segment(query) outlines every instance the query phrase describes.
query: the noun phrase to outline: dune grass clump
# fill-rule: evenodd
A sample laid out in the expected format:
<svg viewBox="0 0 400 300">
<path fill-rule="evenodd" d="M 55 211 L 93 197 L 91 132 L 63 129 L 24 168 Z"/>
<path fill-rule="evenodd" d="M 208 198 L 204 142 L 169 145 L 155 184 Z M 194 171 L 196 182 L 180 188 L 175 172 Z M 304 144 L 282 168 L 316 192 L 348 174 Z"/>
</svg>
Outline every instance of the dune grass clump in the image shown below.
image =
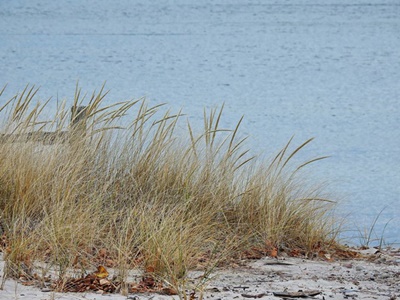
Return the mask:
<svg viewBox="0 0 400 300">
<path fill-rule="evenodd" d="M 311 140 L 290 151 L 291 141 L 269 162 L 261 162 L 244 150 L 245 139 L 240 138 L 238 132 L 241 119 L 233 130 L 219 128 L 223 109 L 204 112 L 204 128 L 199 132 L 182 118 L 182 113 L 172 114 L 158 106 L 149 107 L 144 99 L 116 103 L 108 106 L 103 105 L 106 94 L 102 89 L 86 100 L 77 89 L 73 105 L 75 109 L 85 104 L 86 109 L 81 111 L 80 122 L 70 122 L 71 112 L 65 101 L 59 106 L 50 121 L 43 118 L 49 101 L 42 104 L 34 101 L 37 89 L 28 87 L 0 108 L 3 121 L 0 138 L 0 217 L 7 276 L 33 276 L 38 273 L 43 279 L 53 269 L 61 281 L 74 274 L 90 272 L 99 264 L 115 268 L 114 278 L 122 283 L 121 292 L 127 293 L 129 270 L 139 268 L 183 294 L 188 282 L 188 271 L 199 267 L 207 275 L 214 266 L 241 256 L 250 248 L 264 249 L 267 256 L 272 251 L 301 251 L 309 254 L 321 247 L 329 248 L 335 241 L 336 230 L 333 226 L 331 215 L 332 201 L 321 198 L 317 189 L 304 188 L 300 170 L 314 160 L 309 161 L 298 167 L 290 166 L 293 156 L 304 148 Z"/>
</svg>

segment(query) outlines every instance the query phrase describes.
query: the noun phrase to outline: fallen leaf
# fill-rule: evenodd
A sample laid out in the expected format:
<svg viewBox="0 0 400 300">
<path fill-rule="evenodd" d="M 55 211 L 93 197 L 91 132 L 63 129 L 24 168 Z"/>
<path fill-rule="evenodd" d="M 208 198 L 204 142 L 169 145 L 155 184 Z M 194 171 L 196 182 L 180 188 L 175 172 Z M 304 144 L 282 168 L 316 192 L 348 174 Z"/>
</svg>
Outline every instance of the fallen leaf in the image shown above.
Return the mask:
<svg viewBox="0 0 400 300">
<path fill-rule="evenodd" d="M 328 261 L 332 261 L 332 256 L 330 254 L 326 254 L 324 255 L 325 257 Z"/>
<path fill-rule="evenodd" d="M 175 289 L 166 287 L 167 288 L 162 288 L 160 292 L 160 294 L 165 295 L 176 295 L 178 294 L 176 290 Z"/>
<path fill-rule="evenodd" d="M 102 285 L 110 284 L 110 281 L 104 278 L 102 280 L 101 278 L 99 282 L 101 286 Z"/>
<path fill-rule="evenodd" d="M 97 267 L 97 271 L 93 273 L 97 278 L 107 278 L 109 274 L 105 268 L 105 267 L 101 265 Z"/>
<path fill-rule="evenodd" d="M 276 247 L 275 247 L 271 250 L 270 251 L 270 257 L 277 258 L 278 255 L 278 251 Z"/>
<path fill-rule="evenodd" d="M 155 267 L 150 265 L 151 266 L 147 266 L 145 272 L 148 273 L 154 273 L 155 271 Z"/>
</svg>

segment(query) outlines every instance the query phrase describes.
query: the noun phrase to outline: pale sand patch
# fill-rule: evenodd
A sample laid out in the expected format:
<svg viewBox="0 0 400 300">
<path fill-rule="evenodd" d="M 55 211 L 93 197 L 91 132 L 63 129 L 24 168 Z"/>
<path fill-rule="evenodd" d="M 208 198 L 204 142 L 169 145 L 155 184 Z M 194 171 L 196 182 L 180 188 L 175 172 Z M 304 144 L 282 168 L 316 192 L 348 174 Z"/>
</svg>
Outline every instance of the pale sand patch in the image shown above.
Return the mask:
<svg viewBox="0 0 400 300">
<path fill-rule="evenodd" d="M 276 300 L 283 298 L 272 295 L 276 292 L 293 292 L 314 290 L 322 293 L 307 299 L 384 299 L 388 300 L 400 299 L 400 250 L 390 250 L 374 254 L 375 249 L 362 250 L 362 254 L 370 254 L 369 259 L 357 260 L 335 261 L 331 262 L 306 260 L 299 258 L 286 258 L 276 259 L 266 258 L 246 262 L 244 267 L 216 270 L 206 290 L 204 299 L 266 299 Z M 23 285 L 14 280 L 8 279 L 5 284 L 4 290 L 0 291 L 0 300 L 7 300 L 23 299 L 42 300 L 58 299 L 63 300 L 86 299 L 94 300 L 101 299 L 117 300 L 128 299 L 178 299 L 178 297 L 164 296 L 156 294 L 131 294 L 126 297 L 118 294 L 110 294 L 102 295 L 94 293 L 64 293 L 44 292 L 37 288 Z M 0 270 L 1 274 L 5 264 L 1 260 Z"/>
</svg>

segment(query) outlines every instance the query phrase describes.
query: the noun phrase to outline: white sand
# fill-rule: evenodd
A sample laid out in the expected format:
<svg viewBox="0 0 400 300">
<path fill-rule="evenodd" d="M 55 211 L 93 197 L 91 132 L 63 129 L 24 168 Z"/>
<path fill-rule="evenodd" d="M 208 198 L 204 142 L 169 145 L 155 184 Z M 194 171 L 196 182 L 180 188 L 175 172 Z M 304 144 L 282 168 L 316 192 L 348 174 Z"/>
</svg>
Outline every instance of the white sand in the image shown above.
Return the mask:
<svg viewBox="0 0 400 300">
<path fill-rule="evenodd" d="M 205 293 L 205 299 L 258 299 L 283 299 L 272 294 L 276 292 L 293 292 L 314 290 L 322 293 L 308 299 L 393 299 L 400 298 L 400 250 L 395 250 L 374 254 L 375 249 L 362 250 L 363 254 L 372 254 L 369 259 L 359 260 L 333 261 L 333 262 L 304 260 L 299 258 L 284 258 L 276 259 L 266 258 L 247 262 L 244 267 L 218 270 L 213 274 L 214 278 L 209 284 Z M 41 300 L 54 299 L 108 299 L 112 300 L 133 299 L 178 299 L 178 297 L 164 296 L 156 294 L 130 294 L 126 297 L 118 294 L 108 294 L 102 295 L 94 293 L 64 293 L 44 292 L 37 288 L 29 286 L 24 286 L 16 281 L 8 279 L 5 284 L 4 290 L 0 291 L 0 300 L 23 299 Z M 2 272 L 5 263 L 1 262 L 0 271 Z"/>
</svg>

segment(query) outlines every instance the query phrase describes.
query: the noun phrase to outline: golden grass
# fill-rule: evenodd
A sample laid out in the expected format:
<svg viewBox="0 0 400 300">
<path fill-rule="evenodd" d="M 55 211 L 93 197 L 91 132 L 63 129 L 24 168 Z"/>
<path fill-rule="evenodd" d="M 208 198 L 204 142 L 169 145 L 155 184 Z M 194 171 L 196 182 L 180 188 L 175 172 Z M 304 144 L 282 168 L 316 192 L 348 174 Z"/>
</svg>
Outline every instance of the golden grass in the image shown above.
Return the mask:
<svg viewBox="0 0 400 300">
<path fill-rule="evenodd" d="M 69 125 L 70 112 L 65 103 L 60 104 L 52 120 L 42 120 L 47 103 L 34 103 L 36 89 L 28 88 L 7 102 L 0 110 L 3 120 L 0 147 L 0 219 L 7 241 L 6 248 L 7 276 L 31 275 L 36 262 L 47 262 L 41 273 L 55 267 L 61 280 L 72 267 L 82 272 L 94 269 L 97 264 L 106 260 L 113 265 L 122 281 L 126 282 L 129 269 L 136 267 L 154 270 L 154 275 L 183 293 L 187 282 L 187 271 L 198 267 L 201 260 L 206 275 L 217 263 L 242 255 L 243 251 L 254 246 L 273 245 L 283 252 L 297 248 L 311 254 L 317 245 L 327 247 L 334 243 L 337 234 L 331 215 L 332 201 L 321 199 L 318 189 L 307 188 L 300 169 L 319 158 L 307 162 L 299 167 L 291 166 L 292 157 L 306 146 L 311 140 L 290 151 L 291 141 L 269 162 L 259 161 L 243 148 L 245 140 L 238 137 L 240 121 L 232 130 L 219 129 L 223 109 L 204 113 L 204 128 L 199 135 L 188 123 L 186 131 L 182 129 L 181 114 L 160 113 L 160 106 L 148 107 L 146 100 L 128 101 L 102 107 L 105 92 L 94 93 L 87 102 L 85 129 Z M 19 136 L 32 132 L 60 132 L 60 138 L 39 142 L 33 134 L 21 141 Z M 84 98 L 77 88 L 73 107 L 82 105 Z M 119 127 L 120 119 L 127 115 L 133 120 L 124 128 Z"/>
</svg>

